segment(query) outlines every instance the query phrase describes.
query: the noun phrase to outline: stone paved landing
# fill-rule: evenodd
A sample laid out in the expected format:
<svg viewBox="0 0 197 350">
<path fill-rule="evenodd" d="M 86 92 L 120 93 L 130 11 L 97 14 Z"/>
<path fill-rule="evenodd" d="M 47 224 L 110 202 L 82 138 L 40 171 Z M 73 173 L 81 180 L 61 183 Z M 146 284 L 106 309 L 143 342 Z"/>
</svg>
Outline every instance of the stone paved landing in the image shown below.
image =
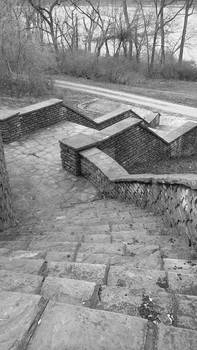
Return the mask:
<svg viewBox="0 0 197 350">
<path fill-rule="evenodd" d="M 57 217 L 63 215 L 67 207 L 73 206 L 78 203 L 88 202 L 94 200 L 97 193 L 96 189 L 88 182 L 82 178 L 76 178 L 62 170 L 59 152 L 59 145 L 58 141 L 67 135 L 72 134 L 84 129 L 83 126 L 65 122 L 39 131 L 25 138 L 7 145 L 5 145 L 5 153 L 7 165 L 11 183 L 17 217 L 19 219 L 20 227 L 19 232 L 28 233 L 28 232 L 39 233 L 43 231 L 54 231 L 58 222 Z"/>
</svg>

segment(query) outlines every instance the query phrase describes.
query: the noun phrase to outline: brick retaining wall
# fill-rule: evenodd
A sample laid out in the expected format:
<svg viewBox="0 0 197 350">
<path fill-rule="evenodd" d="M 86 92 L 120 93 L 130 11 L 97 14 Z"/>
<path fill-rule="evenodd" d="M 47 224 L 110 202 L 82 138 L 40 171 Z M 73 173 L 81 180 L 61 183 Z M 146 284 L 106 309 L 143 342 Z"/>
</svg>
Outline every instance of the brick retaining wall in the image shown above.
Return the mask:
<svg viewBox="0 0 197 350">
<path fill-rule="evenodd" d="M 8 172 L 7 174 L 5 159 L 3 145 L 1 135 L 0 136 L 0 231 L 2 231 L 14 223 L 14 216 L 12 206 L 11 196 L 11 192 L 9 183 Z"/>
<path fill-rule="evenodd" d="M 137 119 L 133 118 L 128 118 L 109 127 L 99 132 L 87 135 L 82 133 L 76 136 L 68 138 L 65 140 L 60 141 L 61 154 L 62 164 L 64 168 L 76 175 L 80 175 L 78 164 L 79 162 L 78 155 L 79 151 L 95 146 L 106 153 L 121 165 L 128 171 L 140 164 L 153 163 L 158 160 L 161 160 L 163 156 L 168 157 L 169 155 L 169 148 L 168 144 L 158 137 L 156 136 Z"/>
<path fill-rule="evenodd" d="M 104 196 L 111 198 L 120 199 L 126 201 L 130 201 L 143 208 L 147 208 L 151 211 L 162 216 L 165 223 L 166 228 L 172 231 L 176 234 L 183 235 L 191 248 L 197 251 L 197 177 L 195 174 L 175 175 L 157 175 L 147 174 L 135 175 L 125 174 L 125 169 L 122 168 L 122 177 L 120 165 L 114 162 L 109 156 L 94 148 L 94 152 L 91 153 L 90 150 L 80 152 L 81 158 L 81 174 L 94 184 Z"/>
<path fill-rule="evenodd" d="M 137 124 L 122 133 L 114 135 L 114 136 L 98 145 L 98 148 L 113 158 L 129 172 L 131 170 L 135 167 L 141 164 L 145 165 L 147 163 L 149 164 L 162 159 L 163 156 L 168 157 L 170 156 L 169 147 L 164 141 L 152 134 L 150 130 L 141 124 Z"/>
<path fill-rule="evenodd" d="M 101 130 L 116 123 L 120 121 L 134 116 L 134 114 L 129 107 L 122 108 L 115 110 L 114 111 L 98 117 L 92 119 L 84 113 L 78 109 L 71 106 L 70 106 L 63 104 L 63 111 L 65 119 L 65 120 L 69 121 L 91 128 L 98 130 Z"/>
<path fill-rule="evenodd" d="M 52 99 L 47 101 L 39 103 L 26 107 L 19 109 L 21 110 L 14 114 L 10 112 L 10 115 L 6 115 L 1 117 L 0 122 L 0 131 L 2 135 L 3 142 L 8 143 L 17 140 L 22 136 L 27 135 L 41 128 L 49 126 L 61 121 L 65 119 L 62 110 L 62 101 L 57 99 Z"/>
</svg>

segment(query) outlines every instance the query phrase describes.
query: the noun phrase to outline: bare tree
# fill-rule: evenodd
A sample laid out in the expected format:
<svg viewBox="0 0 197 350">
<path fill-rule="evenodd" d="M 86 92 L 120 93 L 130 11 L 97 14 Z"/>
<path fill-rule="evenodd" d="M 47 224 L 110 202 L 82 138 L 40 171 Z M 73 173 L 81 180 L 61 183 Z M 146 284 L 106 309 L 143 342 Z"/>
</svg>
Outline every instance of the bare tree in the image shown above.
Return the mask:
<svg viewBox="0 0 197 350">
<path fill-rule="evenodd" d="M 55 50 L 57 61 L 59 57 L 59 51 L 57 27 L 55 22 L 54 19 L 54 12 L 55 8 L 65 2 L 65 0 L 54 0 L 49 4 L 44 5 L 44 2 L 41 0 L 27 0 L 27 1 L 32 7 L 40 16 L 45 23 L 45 29 L 43 26 L 42 30 L 43 30 L 48 34 L 52 41 Z"/>
<path fill-rule="evenodd" d="M 194 1 L 192 0 L 185 0 L 185 9 L 184 20 L 182 32 L 180 47 L 179 58 L 178 60 L 181 65 L 182 63 L 183 59 L 184 45 L 185 47 L 186 35 L 187 31 L 188 21 L 189 16 L 193 14 L 194 8 Z"/>
</svg>

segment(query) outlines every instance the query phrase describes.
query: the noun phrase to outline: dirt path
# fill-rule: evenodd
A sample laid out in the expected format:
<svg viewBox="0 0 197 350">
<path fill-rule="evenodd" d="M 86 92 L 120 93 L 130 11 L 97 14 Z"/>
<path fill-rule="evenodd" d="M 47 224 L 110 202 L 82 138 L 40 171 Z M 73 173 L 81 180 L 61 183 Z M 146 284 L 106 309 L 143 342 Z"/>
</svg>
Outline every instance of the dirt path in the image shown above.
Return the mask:
<svg viewBox="0 0 197 350">
<path fill-rule="evenodd" d="M 148 107 L 155 110 L 167 113 L 176 114 L 182 115 L 188 119 L 197 121 L 197 108 L 186 106 L 188 105 L 183 105 L 172 103 L 165 101 L 148 97 L 142 96 L 135 94 L 128 93 L 121 91 L 115 91 L 115 90 L 98 87 L 91 85 L 81 84 L 67 81 L 63 80 L 55 80 L 55 86 L 59 88 L 74 90 L 80 91 L 95 95 L 102 96 L 106 98 L 114 99 L 122 102 L 144 106 Z"/>
</svg>

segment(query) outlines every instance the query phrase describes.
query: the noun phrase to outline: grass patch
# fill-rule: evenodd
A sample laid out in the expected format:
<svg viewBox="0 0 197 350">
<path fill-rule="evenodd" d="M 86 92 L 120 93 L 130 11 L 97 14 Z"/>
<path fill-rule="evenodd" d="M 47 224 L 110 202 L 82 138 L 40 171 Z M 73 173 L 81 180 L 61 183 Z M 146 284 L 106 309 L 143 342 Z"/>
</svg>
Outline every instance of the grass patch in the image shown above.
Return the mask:
<svg viewBox="0 0 197 350">
<path fill-rule="evenodd" d="M 157 174 L 173 174 L 196 173 L 197 175 L 197 154 L 189 156 L 187 156 L 171 159 L 164 159 L 160 161 L 158 161 L 154 164 L 148 165 L 150 164 L 145 164 L 137 166 L 131 169 L 130 172 L 132 174 L 148 173 Z"/>
</svg>

